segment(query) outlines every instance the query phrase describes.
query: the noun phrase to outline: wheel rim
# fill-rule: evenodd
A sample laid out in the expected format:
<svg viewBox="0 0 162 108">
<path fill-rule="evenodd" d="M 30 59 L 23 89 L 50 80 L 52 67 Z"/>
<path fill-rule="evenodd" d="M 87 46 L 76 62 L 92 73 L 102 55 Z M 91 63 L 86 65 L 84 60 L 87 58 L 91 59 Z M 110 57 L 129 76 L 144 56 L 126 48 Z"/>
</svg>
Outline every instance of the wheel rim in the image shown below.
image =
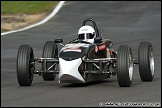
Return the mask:
<svg viewBox="0 0 162 108">
<path fill-rule="evenodd" d="M 128 61 L 129 65 L 128 63 L 129 69 L 129 77 L 130 81 L 132 81 L 133 75 L 133 65 L 132 56 L 132 52 L 130 50 L 129 57 L 129 63 Z"/>
<path fill-rule="evenodd" d="M 153 49 L 154 48 L 150 47 L 150 66 L 152 77 L 154 74 L 154 58 Z"/>
<path fill-rule="evenodd" d="M 33 79 L 33 75 L 35 74 L 32 73 L 33 63 L 32 65 L 30 60 L 33 59 L 34 59 L 33 50 L 31 48 L 30 54 L 29 61 L 28 59 L 29 65 L 29 77 L 31 82 Z"/>
</svg>

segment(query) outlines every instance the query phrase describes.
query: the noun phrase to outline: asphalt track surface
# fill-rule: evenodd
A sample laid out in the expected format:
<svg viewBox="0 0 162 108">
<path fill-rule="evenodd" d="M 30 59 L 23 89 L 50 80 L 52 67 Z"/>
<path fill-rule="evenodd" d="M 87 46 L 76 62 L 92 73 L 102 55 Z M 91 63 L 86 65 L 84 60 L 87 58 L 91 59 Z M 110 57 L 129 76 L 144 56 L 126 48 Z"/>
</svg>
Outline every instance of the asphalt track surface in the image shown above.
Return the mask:
<svg viewBox="0 0 162 108">
<path fill-rule="evenodd" d="M 19 107 L 55 107 L 59 106 L 68 107 L 75 107 L 79 106 L 84 107 L 90 107 L 88 106 L 98 107 L 101 102 L 105 103 L 108 102 L 152 102 L 161 104 L 161 1 L 107 1 L 97 2 L 91 1 L 89 2 L 85 1 L 69 2 L 67 1 L 55 17 L 54 17 L 46 23 L 42 25 L 32 28 L 28 30 L 7 35 L 1 36 L 1 106 Z M 141 82 L 139 74 L 138 66 L 134 67 L 133 81 L 131 87 L 119 87 L 116 77 L 110 78 L 99 82 L 95 82 L 84 84 L 72 84 L 64 83 L 59 85 L 57 77 L 55 81 L 44 81 L 43 78 L 36 74 L 34 77 L 32 85 L 28 87 L 21 87 L 18 85 L 16 73 L 16 61 L 17 53 L 18 49 L 21 44 L 28 44 L 32 46 L 34 50 L 35 57 L 41 57 L 44 44 L 46 41 L 53 40 L 57 38 L 63 38 L 65 43 L 77 37 L 77 33 L 79 28 L 81 27 L 82 23 L 85 18 L 93 18 L 96 22 L 98 27 L 104 38 L 110 38 L 114 44 L 112 49 L 117 50 L 120 45 L 129 45 L 132 49 L 134 57 L 137 57 L 139 43 L 143 41 L 147 41 L 151 42 L 154 48 L 155 64 L 155 74 L 154 78 L 152 82 Z"/>
</svg>

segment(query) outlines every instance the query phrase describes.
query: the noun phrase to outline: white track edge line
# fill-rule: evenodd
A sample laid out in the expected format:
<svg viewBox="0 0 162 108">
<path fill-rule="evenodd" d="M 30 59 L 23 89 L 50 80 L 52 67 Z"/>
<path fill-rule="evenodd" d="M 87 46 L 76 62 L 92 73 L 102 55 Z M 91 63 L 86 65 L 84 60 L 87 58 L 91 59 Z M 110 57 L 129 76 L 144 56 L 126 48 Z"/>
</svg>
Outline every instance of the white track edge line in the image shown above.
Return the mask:
<svg viewBox="0 0 162 108">
<path fill-rule="evenodd" d="M 8 34 L 17 32 L 26 30 L 31 28 L 42 24 L 46 22 L 50 19 L 55 15 L 56 15 L 57 11 L 58 12 L 65 2 L 66 1 L 60 1 L 58 4 L 49 16 L 48 16 L 40 22 L 37 23 L 26 27 L 21 29 L 11 31 L 7 32 L 1 33 L 1 36 Z"/>
</svg>

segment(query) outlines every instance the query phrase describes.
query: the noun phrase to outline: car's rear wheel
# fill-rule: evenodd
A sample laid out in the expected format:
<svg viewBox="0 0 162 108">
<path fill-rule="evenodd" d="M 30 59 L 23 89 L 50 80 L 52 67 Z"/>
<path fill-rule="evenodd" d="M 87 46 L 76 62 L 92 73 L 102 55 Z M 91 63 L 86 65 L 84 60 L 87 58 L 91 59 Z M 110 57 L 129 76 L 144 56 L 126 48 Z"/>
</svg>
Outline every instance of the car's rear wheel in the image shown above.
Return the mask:
<svg viewBox="0 0 162 108">
<path fill-rule="evenodd" d="M 20 86 L 30 86 L 33 80 L 33 75 L 35 74 L 31 71 L 33 66 L 31 59 L 32 60 L 34 59 L 34 55 L 32 47 L 31 47 L 28 45 L 21 45 L 18 50 L 17 59 L 17 76 L 18 82 Z"/>
<path fill-rule="evenodd" d="M 131 48 L 130 48 L 126 45 L 122 45 L 118 48 L 117 57 L 117 75 L 118 83 L 120 87 L 129 87 L 131 85 L 133 77 L 133 61 L 132 52 Z"/>
<path fill-rule="evenodd" d="M 53 41 L 47 41 L 44 46 L 43 51 L 42 57 L 45 58 L 57 58 L 58 56 L 58 49 L 57 44 Z M 46 81 L 53 81 L 55 79 L 56 75 L 57 74 L 51 73 L 49 73 L 43 72 L 43 79 Z M 47 63 L 46 65 L 46 69 L 45 70 L 46 70 L 53 64 L 51 63 Z M 55 67 L 54 67 L 52 68 L 50 69 L 53 70 L 54 70 Z M 42 62 L 42 68 L 44 69 L 43 64 Z"/>
<path fill-rule="evenodd" d="M 138 55 L 139 69 L 140 77 L 142 81 L 152 81 L 152 80 L 154 76 L 154 57 L 153 48 L 150 42 L 141 42 L 138 49 Z"/>
</svg>

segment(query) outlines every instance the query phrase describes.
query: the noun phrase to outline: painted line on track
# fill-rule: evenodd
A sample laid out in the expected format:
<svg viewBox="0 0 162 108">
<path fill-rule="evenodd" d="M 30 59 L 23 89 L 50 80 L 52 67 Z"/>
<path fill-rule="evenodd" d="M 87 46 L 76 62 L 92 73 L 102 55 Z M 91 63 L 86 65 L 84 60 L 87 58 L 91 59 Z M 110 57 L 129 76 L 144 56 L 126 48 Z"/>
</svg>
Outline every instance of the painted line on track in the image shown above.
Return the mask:
<svg viewBox="0 0 162 108">
<path fill-rule="evenodd" d="M 60 1 L 58 4 L 49 16 L 48 16 L 40 22 L 37 23 L 26 27 L 18 30 L 15 30 L 7 32 L 1 33 L 1 36 L 12 33 L 23 31 L 34 27 L 42 24 L 46 22 L 50 19 L 55 15 L 56 15 L 57 11 L 58 12 L 65 2 L 66 1 Z"/>
</svg>

